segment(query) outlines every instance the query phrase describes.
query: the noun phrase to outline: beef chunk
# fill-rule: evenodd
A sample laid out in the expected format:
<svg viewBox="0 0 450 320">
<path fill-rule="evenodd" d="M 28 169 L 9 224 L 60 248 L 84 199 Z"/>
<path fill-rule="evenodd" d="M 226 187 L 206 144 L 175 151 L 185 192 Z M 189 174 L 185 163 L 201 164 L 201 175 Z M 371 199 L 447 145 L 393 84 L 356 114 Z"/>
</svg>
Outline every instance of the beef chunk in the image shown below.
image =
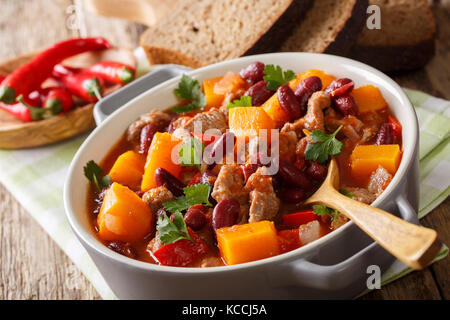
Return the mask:
<svg viewBox="0 0 450 320">
<path fill-rule="evenodd" d="M 166 187 L 162 186 L 150 190 L 145 193 L 142 198 L 144 202 L 148 205 L 153 213 L 156 213 L 163 205 L 163 203 L 174 200 L 175 198 L 173 194 L 166 188 Z"/>
</svg>

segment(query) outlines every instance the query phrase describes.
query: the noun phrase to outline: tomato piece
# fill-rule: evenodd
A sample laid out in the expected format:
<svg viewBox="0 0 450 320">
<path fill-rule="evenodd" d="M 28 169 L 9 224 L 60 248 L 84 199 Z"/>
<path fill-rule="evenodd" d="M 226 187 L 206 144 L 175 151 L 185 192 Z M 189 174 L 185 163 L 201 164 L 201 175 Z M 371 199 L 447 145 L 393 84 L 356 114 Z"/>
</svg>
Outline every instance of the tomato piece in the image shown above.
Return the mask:
<svg viewBox="0 0 450 320">
<path fill-rule="evenodd" d="M 298 229 L 285 230 L 279 231 L 277 235 L 280 249 L 280 253 L 283 253 L 291 251 L 301 247 L 301 244 L 299 236 L 299 229 L 297 228 Z"/>
<path fill-rule="evenodd" d="M 201 183 L 202 173 L 201 172 L 197 173 L 188 183 L 188 186 L 200 184 Z"/>
<path fill-rule="evenodd" d="M 314 210 L 306 210 L 308 211 L 303 211 L 295 213 L 290 214 L 286 214 L 282 216 L 282 220 L 284 225 L 289 226 L 299 226 L 315 220 L 317 220 L 317 215 L 312 211 Z"/>
<path fill-rule="evenodd" d="M 388 122 L 391 126 L 393 133 L 397 141 L 401 141 L 402 135 L 402 127 L 400 123 L 393 117 L 389 115 L 388 116 Z"/>
<path fill-rule="evenodd" d="M 164 245 L 154 252 L 153 255 L 160 264 L 165 266 L 186 267 L 193 263 L 208 252 L 208 247 L 206 243 L 196 234 L 188 227 L 188 231 L 191 237 L 194 241 L 193 242 L 188 240 L 182 239 L 170 244 Z"/>
</svg>

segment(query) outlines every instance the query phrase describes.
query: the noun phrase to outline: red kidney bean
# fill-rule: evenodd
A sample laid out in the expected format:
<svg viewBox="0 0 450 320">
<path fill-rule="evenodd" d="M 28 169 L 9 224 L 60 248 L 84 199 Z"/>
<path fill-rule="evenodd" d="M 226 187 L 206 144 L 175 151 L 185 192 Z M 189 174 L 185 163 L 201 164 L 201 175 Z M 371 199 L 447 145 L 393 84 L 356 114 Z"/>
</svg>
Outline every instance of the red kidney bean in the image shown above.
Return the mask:
<svg viewBox="0 0 450 320">
<path fill-rule="evenodd" d="M 203 208 L 198 207 L 198 205 L 196 205 L 189 208 L 184 216 L 184 220 L 185 220 L 187 226 L 196 231 L 202 229 L 206 224 L 208 220 L 208 219 L 203 212 Z"/>
<path fill-rule="evenodd" d="M 375 145 L 380 145 L 393 144 L 394 136 L 393 138 L 392 126 L 388 123 L 384 123 L 380 128 L 377 134 L 376 139 Z"/>
<path fill-rule="evenodd" d="M 306 191 L 312 189 L 312 184 L 305 174 L 301 171 L 294 165 L 288 161 L 280 158 L 279 161 L 279 173 L 284 181 L 291 185 L 302 189 Z"/>
<path fill-rule="evenodd" d="M 310 178 L 319 181 L 323 179 L 324 179 L 327 173 L 327 167 L 316 162 L 312 162 L 308 168 L 307 167 L 306 173 Z"/>
<path fill-rule="evenodd" d="M 280 194 L 281 199 L 286 202 L 289 203 L 295 204 L 299 203 L 304 200 L 306 196 L 305 192 L 300 189 L 284 189 Z"/>
<path fill-rule="evenodd" d="M 127 243 L 119 241 L 113 241 L 108 243 L 108 248 L 120 254 L 134 259 L 136 256 L 136 255 L 132 247 Z"/>
<path fill-rule="evenodd" d="M 271 90 L 267 88 L 267 84 L 263 79 L 252 86 L 246 91 L 244 95 L 247 96 L 251 97 L 252 105 L 255 106 L 259 106 L 261 105 L 273 95 L 274 91 Z"/>
<path fill-rule="evenodd" d="M 227 155 L 229 153 L 234 153 L 234 146 L 236 142 L 236 136 L 231 132 L 226 132 L 216 141 L 211 149 L 210 154 L 211 159 L 216 157 L 216 152 L 221 152 L 221 159 Z M 214 163 L 209 165 L 209 169 L 213 168 L 216 163 Z M 230 145 L 228 149 L 227 146 Z M 230 146 L 232 145 L 233 147 Z M 208 163 L 210 162 L 209 160 Z"/>
<path fill-rule="evenodd" d="M 141 199 L 145 193 L 145 191 L 141 190 L 139 190 L 134 192 L 137 194 Z"/>
<path fill-rule="evenodd" d="M 303 114 L 301 106 L 296 96 L 290 87 L 286 84 L 279 87 L 277 91 L 278 99 L 281 107 L 289 117 L 291 121 L 300 118 Z"/>
<path fill-rule="evenodd" d="M 335 97 L 348 93 L 352 91 L 354 87 L 354 84 L 352 80 L 347 78 L 341 78 L 332 82 L 324 91 L 329 94 L 333 97 Z"/>
<path fill-rule="evenodd" d="M 356 102 L 353 97 L 349 94 L 343 94 L 343 95 L 336 97 L 333 104 L 342 114 L 347 115 L 357 115 L 358 113 L 358 108 Z"/>
<path fill-rule="evenodd" d="M 167 127 L 166 131 L 169 133 L 173 133 L 174 130 L 175 132 L 175 128 L 173 127 L 173 123 L 180 118 L 178 117 L 180 116 L 173 116 L 168 126 Z"/>
<path fill-rule="evenodd" d="M 213 211 L 213 221 L 212 225 L 215 231 L 221 228 L 231 226 L 235 224 L 237 220 L 240 208 L 240 204 L 237 200 L 233 198 L 228 198 L 230 199 L 225 199 L 219 202 L 215 207 Z"/>
<path fill-rule="evenodd" d="M 302 116 L 305 112 L 306 114 L 307 107 L 307 103 L 309 99 L 314 92 L 319 91 L 322 89 L 322 82 L 320 78 L 316 76 L 311 76 L 301 81 L 295 90 L 294 93 L 300 105 L 302 112 Z"/>
<path fill-rule="evenodd" d="M 139 153 L 143 154 L 147 153 L 152 141 L 154 134 L 158 131 L 157 127 L 154 124 L 150 123 L 143 127 L 141 131 L 140 138 L 140 148 Z"/>
<path fill-rule="evenodd" d="M 257 61 L 251 64 L 245 68 L 240 71 L 240 76 L 247 81 L 251 83 L 255 83 L 263 79 L 264 74 L 265 64 Z"/>
<path fill-rule="evenodd" d="M 163 218 L 165 214 L 167 217 L 167 213 L 165 209 L 163 208 L 159 208 L 161 209 L 158 209 L 156 213 L 156 217 L 159 218 L 159 217 Z"/>
<path fill-rule="evenodd" d="M 171 191 L 174 196 L 178 197 L 184 194 L 183 190 L 185 186 L 184 184 L 169 172 L 163 168 L 159 168 L 155 170 L 155 174 L 154 175 L 156 184 L 158 187 L 162 186 L 166 187 L 169 191 Z"/>
</svg>

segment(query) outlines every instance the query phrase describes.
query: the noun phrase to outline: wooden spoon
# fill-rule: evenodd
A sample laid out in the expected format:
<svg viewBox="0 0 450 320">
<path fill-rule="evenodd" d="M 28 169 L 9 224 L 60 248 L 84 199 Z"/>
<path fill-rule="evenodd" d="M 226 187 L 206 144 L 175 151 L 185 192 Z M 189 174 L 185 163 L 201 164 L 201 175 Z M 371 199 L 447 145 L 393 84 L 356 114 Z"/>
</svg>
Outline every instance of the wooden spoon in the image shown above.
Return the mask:
<svg viewBox="0 0 450 320">
<path fill-rule="evenodd" d="M 3 110 L 0 110 L 0 149 L 13 149 L 26 148 L 40 146 L 56 142 L 80 134 L 96 127 L 93 116 L 93 112 L 94 103 L 88 103 L 80 106 L 71 111 L 64 114 L 40 121 L 27 122 L 23 122 Z M 101 61 L 105 61 L 110 60 L 125 63 L 136 68 L 136 60 L 131 50 L 118 48 L 80 54 L 64 61 L 64 64 L 75 67 L 86 67 Z M 0 63 L 0 74 L 6 75 L 12 72 L 20 66 L 30 61 L 37 53 L 34 53 L 25 55 Z M 120 88 L 120 86 L 111 86 L 105 89 L 105 96 Z"/>
<path fill-rule="evenodd" d="M 305 204 L 320 204 L 337 210 L 350 219 L 372 238 L 393 255 L 406 264 L 414 269 L 419 270 L 425 268 L 437 255 L 441 247 L 441 243 L 438 238 L 436 231 L 407 222 L 387 212 L 377 208 L 352 199 L 342 194 L 338 190 L 340 177 L 337 163 L 334 157 L 330 163 L 327 176 L 325 180 L 321 186 L 311 197 L 306 200 Z"/>
</svg>

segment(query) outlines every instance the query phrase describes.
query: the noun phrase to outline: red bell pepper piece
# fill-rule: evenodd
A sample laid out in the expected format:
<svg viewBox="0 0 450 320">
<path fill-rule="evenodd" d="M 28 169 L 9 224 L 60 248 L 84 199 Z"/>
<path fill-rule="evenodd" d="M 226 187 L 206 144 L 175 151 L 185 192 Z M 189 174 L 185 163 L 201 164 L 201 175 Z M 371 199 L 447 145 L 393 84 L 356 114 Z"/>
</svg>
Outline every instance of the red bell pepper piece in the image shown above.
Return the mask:
<svg viewBox="0 0 450 320">
<path fill-rule="evenodd" d="M 9 104 L 14 103 L 19 95 L 27 96 L 30 92 L 39 88 L 43 81 L 51 76 L 55 65 L 72 56 L 86 52 L 111 48 L 111 44 L 103 38 L 77 38 L 67 40 L 56 44 L 44 51 L 40 53 L 28 63 L 22 66 L 5 78 L 0 87 L 0 101 Z"/>
<path fill-rule="evenodd" d="M 307 211 L 296 212 L 298 213 L 287 214 L 283 215 L 282 218 L 283 224 L 287 226 L 299 226 L 315 220 L 317 220 L 317 215 L 312 211 L 314 210 L 305 210 Z"/>
<path fill-rule="evenodd" d="M 52 87 L 44 89 L 44 96 L 43 107 L 47 110 L 54 115 L 58 114 L 62 112 L 67 112 L 74 108 L 74 103 L 72 95 L 70 91 L 65 88 L 59 87 Z"/>
<path fill-rule="evenodd" d="M 202 173 L 200 172 L 198 173 L 188 182 L 188 186 L 194 185 L 201 184 L 202 177 Z"/>
<path fill-rule="evenodd" d="M 279 243 L 280 253 L 283 253 L 291 251 L 301 247 L 301 244 L 299 236 L 299 229 L 297 228 L 298 229 L 285 230 L 279 231 L 277 234 L 278 241 Z"/>
<path fill-rule="evenodd" d="M 188 227 L 188 231 L 194 242 L 184 239 L 172 243 L 161 246 L 158 250 L 152 253 L 156 260 L 162 265 L 180 267 L 186 267 L 190 265 L 208 252 L 208 247 L 206 243 L 194 232 Z"/>
<path fill-rule="evenodd" d="M 389 115 L 388 116 L 388 122 L 391 126 L 393 133 L 397 141 L 401 141 L 402 135 L 402 127 L 400 123 L 393 117 Z"/>
<path fill-rule="evenodd" d="M 88 102 L 95 102 L 101 99 L 103 95 L 104 86 L 104 82 L 102 79 L 86 73 L 79 73 L 75 74 L 70 74 L 63 76 L 60 80 L 63 85 L 73 94 Z"/>
</svg>

